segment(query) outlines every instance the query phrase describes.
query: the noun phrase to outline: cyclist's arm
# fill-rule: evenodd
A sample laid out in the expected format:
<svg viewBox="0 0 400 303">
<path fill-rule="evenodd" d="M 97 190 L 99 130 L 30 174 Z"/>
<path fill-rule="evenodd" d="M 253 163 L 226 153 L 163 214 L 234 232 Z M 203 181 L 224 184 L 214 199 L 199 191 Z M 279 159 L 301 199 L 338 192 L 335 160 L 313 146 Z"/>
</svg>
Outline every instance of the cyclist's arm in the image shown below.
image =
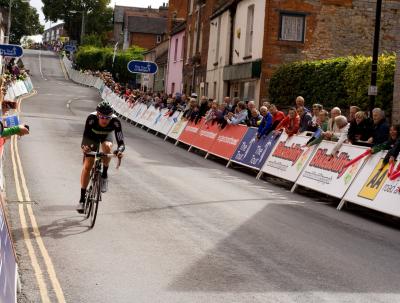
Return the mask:
<svg viewBox="0 0 400 303">
<path fill-rule="evenodd" d="M 116 119 L 113 123 L 114 123 L 115 133 L 115 135 L 118 147 L 118 151 L 122 153 L 125 149 L 124 141 L 123 138 L 123 134 L 121 125 L 120 121 Z"/>
</svg>

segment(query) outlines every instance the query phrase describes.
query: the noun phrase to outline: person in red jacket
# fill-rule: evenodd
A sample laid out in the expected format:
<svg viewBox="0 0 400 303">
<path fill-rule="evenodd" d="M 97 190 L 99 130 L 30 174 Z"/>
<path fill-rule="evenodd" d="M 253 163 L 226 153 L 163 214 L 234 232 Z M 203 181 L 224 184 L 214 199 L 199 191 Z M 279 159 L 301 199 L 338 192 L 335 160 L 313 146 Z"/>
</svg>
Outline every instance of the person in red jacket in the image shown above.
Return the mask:
<svg viewBox="0 0 400 303">
<path fill-rule="evenodd" d="M 278 110 L 276 106 L 277 105 L 271 104 L 269 108 L 269 110 L 272 116 L 272 130 L 274 130 L 279 123 L 285 118 L 285 116 L 283 112 Z"/>
<path fill-rule="evenodd" d="M 285 130 L 285 131 L 289 137 L 293 135 L 298 133 L 300 125 L 300 118 L 295 108 L 291 107 L 288 112 L 288 114 L 278 125 L 275 130 L 276 132 Z"/>
</svg>

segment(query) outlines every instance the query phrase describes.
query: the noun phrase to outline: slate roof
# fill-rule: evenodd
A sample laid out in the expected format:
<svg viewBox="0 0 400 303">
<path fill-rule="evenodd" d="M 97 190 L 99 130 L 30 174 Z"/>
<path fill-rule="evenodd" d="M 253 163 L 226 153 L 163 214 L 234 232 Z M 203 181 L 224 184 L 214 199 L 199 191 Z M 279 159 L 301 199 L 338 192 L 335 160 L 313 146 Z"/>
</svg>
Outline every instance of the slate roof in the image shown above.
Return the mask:
<svg viewBox="0 0 400 303">
<path fill-rule="evenodd" d="M 177 22 L 173 27 L 171 31 L 171 36 L 180 32 L 184 30 L 185 30 L 186 26 L 186 22 L 184 21 L 182 22 Z"/>
<path fill-rule="evenodd" d="M 129 32 L 143 33 L 156 34 L 162 34 L 166 33 L 167 27 L 167 18 L 162 18 L 135 16 L 129 16 L 128 19 L 128 28 Z"/>
</svg>

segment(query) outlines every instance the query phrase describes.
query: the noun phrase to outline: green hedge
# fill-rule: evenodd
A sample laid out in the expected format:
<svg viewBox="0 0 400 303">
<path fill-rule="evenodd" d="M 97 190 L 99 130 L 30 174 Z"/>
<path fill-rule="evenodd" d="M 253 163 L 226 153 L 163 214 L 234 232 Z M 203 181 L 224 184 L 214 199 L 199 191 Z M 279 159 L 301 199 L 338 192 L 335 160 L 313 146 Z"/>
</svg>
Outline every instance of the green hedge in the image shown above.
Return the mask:
<svg viewBox="0 0 400 303">
<path fill-rule="evenodd" d="M 368 88 L 370 83 L 371 63 L 371 57 L 357 56 L 315 61 L 301 62 L 297 62 L 281 66 L 273 75 L 270 81 L 269 90 L 269 95 L 272 102 L 284 107 L 294 105 L 295 98 L 300 95 L 304 97 L 308 106 L 314 103 L 321 103 L 327 108 L 338 106 L 343 109 L 347 109 L 351 105 L 357 105 L 364 110 L 368 110 Z M 394 54 L 386 54 L 379 57 L 377 87 L 378 85 L 378 95 L 376 98 L 375 105 L 383 108 L 390 115 L 392 105 L 395 64 L 396 58 Z"/>
<path fill-rule="evenodd" d="M 118 51 L 115 58 L 114 65 L 112 67 L 113 49 L 111 48 L 102 48 L 91 46 L 84 46 L 79 48 L 76 57 L 76 64 L 78 68 L 83 70 L 102 71 L 106 70 L 111 72 L 116 80 L 120 82 L 127 82 L 137 76 L 131 73 L 127 69 L 127 65 L 130 60 L 143 60 L 143 53 L 145 49 L 135 46 L 125 51 Z"/>
</svg>

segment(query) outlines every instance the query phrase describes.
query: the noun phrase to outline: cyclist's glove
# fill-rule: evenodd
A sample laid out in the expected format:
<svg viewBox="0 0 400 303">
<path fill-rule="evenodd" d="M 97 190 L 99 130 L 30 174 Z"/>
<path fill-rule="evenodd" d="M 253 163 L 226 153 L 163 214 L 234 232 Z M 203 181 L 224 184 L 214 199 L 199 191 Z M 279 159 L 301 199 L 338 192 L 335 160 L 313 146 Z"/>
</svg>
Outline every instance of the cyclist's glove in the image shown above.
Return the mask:
<svg viewBox="0 0 400 303">
<path fill-rule="evenodd" d="M 125 148 L 125 146 L 124 145 L 120 145 L 117 149 L 118 150 L 114 151 L 115 154 L 122 153 L 124 152 Z"/>
</svg>

